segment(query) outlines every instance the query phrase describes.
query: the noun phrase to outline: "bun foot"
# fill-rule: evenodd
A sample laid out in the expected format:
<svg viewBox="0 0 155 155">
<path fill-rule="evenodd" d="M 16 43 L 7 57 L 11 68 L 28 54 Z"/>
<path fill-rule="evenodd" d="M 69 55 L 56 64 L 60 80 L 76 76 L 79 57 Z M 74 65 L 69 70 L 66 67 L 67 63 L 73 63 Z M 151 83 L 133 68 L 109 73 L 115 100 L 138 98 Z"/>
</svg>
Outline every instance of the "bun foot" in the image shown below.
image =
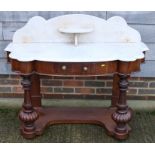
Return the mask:
<svg viewBox="0 0 155 155">
<path fill-rule="evenodd" d="M 32 139 L 36 137 L 35 131 L 28 132 L 23 129 L 20 129 L 21 134 L 24 138 L 28 139 Z"/>
</svg>

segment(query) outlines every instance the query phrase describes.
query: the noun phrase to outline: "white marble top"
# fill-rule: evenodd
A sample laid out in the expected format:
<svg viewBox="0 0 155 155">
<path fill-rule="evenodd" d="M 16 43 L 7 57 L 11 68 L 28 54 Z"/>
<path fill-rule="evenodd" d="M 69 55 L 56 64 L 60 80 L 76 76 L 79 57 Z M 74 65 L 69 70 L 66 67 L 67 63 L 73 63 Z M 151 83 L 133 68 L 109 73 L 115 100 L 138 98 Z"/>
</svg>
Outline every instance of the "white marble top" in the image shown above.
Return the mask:
<svg viewBox="0 0 155 155">
<path fill-rule="evenodd" d="M 37 43 L 29 44 L 14 44 L 12 43 L 4 50 L 9 51 L 9 49 L 13 49 L 11 50 L 15 52 L 11 52 L 10 57 L 22 61 L 27 61 L 38 60 L 42 61 L 63 62 L 92 62 L 109 61 L 116 60 L 131 61 L 135 61 L 133 60 L 144 58 L 144 55 L 142 51 L 145 51 L 149 49 L 142 43 L 136 44 L 138 43 L 125 43 L 127 44 L 119 43 L 81 43 L 81 44 L 77 46 L 73 46 L 72 44 L 66 43 L 41 43 L 38 45 Z"/>
<path fill-rule="evenodd" d="M 143 51 L 149 51 L 148 47 L 141 41 L 141 37 L 138 31 L 128 26 L 125 20 L 121 17 L 116 16 L 108 19 L 107 21 L 103 19 L 94 16 L 79 14 L 71 14 L 57 17 L 46 20 L 43 18 L 38 16 L 31 18 L 27 24 L 22 28 L 16 31 L 13 37 L 13 42 L 8 45 L 5 49 L 5 51 L 11 51 L 10 57 L 22 61 L 30 61 L 35 60 L 57 62 L 92 62 L 109 61 L 116 60 L 129 61 L 133 61 L 144 57 Z M 73 35 L 78 34 L 78 38 Z"/>
</svg>

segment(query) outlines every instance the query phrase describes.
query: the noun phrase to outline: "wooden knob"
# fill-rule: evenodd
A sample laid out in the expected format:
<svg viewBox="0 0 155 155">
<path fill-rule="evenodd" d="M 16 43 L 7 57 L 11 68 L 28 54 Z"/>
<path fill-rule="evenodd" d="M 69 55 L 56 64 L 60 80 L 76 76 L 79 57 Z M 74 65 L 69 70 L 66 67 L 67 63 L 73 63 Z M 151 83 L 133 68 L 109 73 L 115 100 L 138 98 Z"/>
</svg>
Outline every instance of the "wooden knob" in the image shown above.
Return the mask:
<svg viewBox="0 0 155 155">
<path fill-rule="evenodd" d="M 83 70 L 86 71 L 88 70 L 88 67 L 83 67 Z"/>
<path fill-rule="evenodd" d="M 62 70 L 66 70 L 67 68 L 64 64 L 62 67 Z"/>
</svg>

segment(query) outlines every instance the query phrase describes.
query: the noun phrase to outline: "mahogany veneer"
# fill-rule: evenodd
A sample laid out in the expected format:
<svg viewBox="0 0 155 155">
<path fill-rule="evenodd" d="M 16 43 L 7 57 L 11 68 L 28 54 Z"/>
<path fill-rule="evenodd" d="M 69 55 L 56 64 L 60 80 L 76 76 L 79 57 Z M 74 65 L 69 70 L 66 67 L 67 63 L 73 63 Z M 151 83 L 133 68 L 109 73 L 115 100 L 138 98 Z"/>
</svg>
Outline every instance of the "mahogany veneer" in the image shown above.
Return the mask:
<svg viewBox="0 0 155 155">
<path fill-rule="evenodd" d="M 50 125 L 54 124 L 63 123 L 88 123 L 97 124 L 105 127 L 109 135 L 110 135 L 118 139 L 126 139 L 128 136 L 131 129 L 128 125 L 128 123 L 131 119 L 132 115 L 131 109 L 127 106 L 126 97 L 126 93 L 128 86 L 128 78 L 132 72 L 140 71 L 140 65 L 142 61 L 141 59 L 131 62 L 116 61 L 102 62 L 78 63 L 63 63 L 35 61 L 27 62 L 22 62 L 15 59 L 10 59 L 12 70 L 19 73 L 23 79 L 21 83 L 23 87 L 24 91 L 24 101 L 23 106 L 19 114 L 19 117 L 21 121 L 21 133 L 24 137 L 29 139 L 42 134 L 45 128 Z M 107 108 L 88 107 L 83 108 L 63 107 L 57 107 L 45 108 L 41 106 L 40 81 L 39 74 L 45 74 L 51 76 L 55 75 L 59 76 L 63 75 L 70 76 L 92 76 L 108 74 L 114 74 L 113 79 L 113 84 L 112 95 L 111 106 Z"/>
</svg>

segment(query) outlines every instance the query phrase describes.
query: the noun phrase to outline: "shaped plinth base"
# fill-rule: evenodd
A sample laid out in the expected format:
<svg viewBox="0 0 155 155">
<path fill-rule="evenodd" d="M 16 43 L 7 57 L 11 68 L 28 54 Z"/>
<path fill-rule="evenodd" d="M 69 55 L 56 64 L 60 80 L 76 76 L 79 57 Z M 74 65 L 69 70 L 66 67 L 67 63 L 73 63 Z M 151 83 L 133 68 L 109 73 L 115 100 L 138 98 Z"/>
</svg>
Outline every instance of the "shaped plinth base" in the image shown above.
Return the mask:
<svg viewBox="0 0 155 155">
<path fill-rule="evenodd" d="M 118 139 L 125 139 L 128 137 L 129 133 L 130 129 L 131 130 L 129 126 L 126 128 L 128 129 L 125 135 L 121 135 L 116 132 L 115 130 L 116 126 L 116 122 L 112 119 L 112 115 L 116 110 L 116 108 L 114 107 L 105 108 L 99 107 L 52 107 L 44 108 L 40 107 L 42 108 L 35 108 L 39 115 L 39 117 L 35 122 L 34 124 L 35 128 L 35 134 L 32 135 L 34 136 L 29 136 L 29 133 L 27 133 L 23 130 L 23 126 L 21 124 L 21 128 L 20 128 L 22 136 L 28 139 L 30 138 L 34 138 L 35 136 L 42 135 L 46 127 L 47 127 L 50 125 L 65 123 L 67 123 L 72 124 L 70 123 L 79 124 L 96 124 L 105 127 L 106 130 L 108 135 L 112 136 Z"/>
</svg>

